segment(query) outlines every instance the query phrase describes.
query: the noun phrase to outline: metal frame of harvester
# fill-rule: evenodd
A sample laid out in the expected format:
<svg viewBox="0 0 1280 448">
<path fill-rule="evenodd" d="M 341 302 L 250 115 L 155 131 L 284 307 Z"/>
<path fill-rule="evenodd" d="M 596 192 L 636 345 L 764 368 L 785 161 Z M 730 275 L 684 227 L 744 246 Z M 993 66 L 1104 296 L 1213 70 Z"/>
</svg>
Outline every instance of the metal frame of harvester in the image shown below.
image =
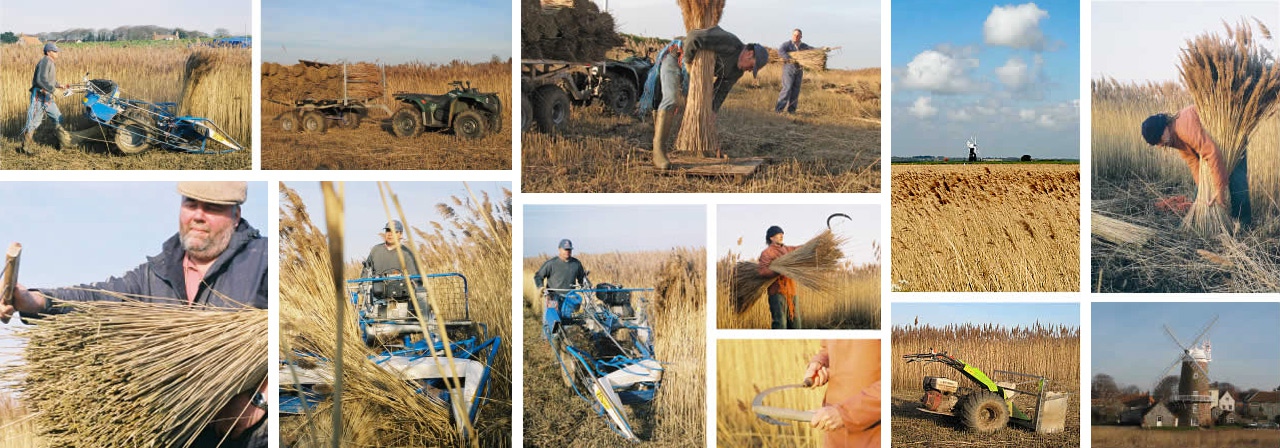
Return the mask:
<svg viewBox="0 0 1280 448">
<path fill-rule="evenodd" d="M 902 355 L 906 362 L 940 363 L 955 370 L 974 383 L 977 387 L 960 386 L 958 382 L 944 377 L 926 376 L 923 380 L 924 393 L 919 410 L 927 413 L 958 418 L 962 426 L 971 431 L 986 433 L 994 432 L 1010 423 L 1041 433 L 1055 433 L 1064 430 L 1068 393 L 1047 391 L 1049 380 L 1044 376 L 1000 370 L 992 370 L 998 374 L 1017 377 L 1023 380 L 1015 382 L 996 381 L 981 370 L 944 352 L 932 352 Z M 1012 401 L 1018 395 L 1027 395 L 1035 397 L 1035 403 L 1030 415 Z M 1018 389 L 1024 384 L 1032 384 L 1034 389 Z"/>
</svg>

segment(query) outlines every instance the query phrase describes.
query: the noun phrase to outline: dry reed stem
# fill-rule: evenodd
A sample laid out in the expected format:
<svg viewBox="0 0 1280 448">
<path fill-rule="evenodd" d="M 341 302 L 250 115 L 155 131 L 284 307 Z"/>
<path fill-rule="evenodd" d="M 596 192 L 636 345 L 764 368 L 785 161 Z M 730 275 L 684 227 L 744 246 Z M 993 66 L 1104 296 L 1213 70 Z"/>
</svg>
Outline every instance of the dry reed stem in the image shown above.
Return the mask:
<svg viewBox="0 0 1280 448">
<path fill-rule="evenodd" d="M 1158 232 L 1154 229 L 1116 219 L 1094 212 L 1091 216 L 1092 227 L 1091 232 L 1094 236 L 1119 244 L 1130 244 L 1138 246 L 1142 246 Z"/>
<path fill-rule="evenodd" d="M 689 77 L 686 109 L 675 145 L 676 151 L 690 151 L 702 157 L 719 152 L 719 141 L 717 133 L 715 113 L 712 108 L 714 93 L 714 73 L 715 55 L 709 51 L 701 51 L 687 62 Z M 679 0 L 686 30 L 706 29 L 717 25 L 722 15 L 725 4 L 724 0 Z"/>
<path fill-rule="evenodd" d="M 847 237 L 837 236 L 830 230 L 825 230 L 796 249 L 775 259 L 770 265 L 770 269 L 794 280 L 804 287 L 820 292 L 829 291 L 833 285 L 828 276 L 836 268 L 839 260 L 845 256 L 839 246 L 847 241 Z"/>
<path fill-rule="evenodd" d="M 59 302 L 73 312 L 45 317 L 40 324 L 24 330 L 17 335 L 26 341 L 25 364 L 5 368 L 4 377 L 20 382 L 25 400 L 39 413 L 36 418 L 44 440 L 50 446 L 138 447 L 143 446 L 189 446 L 233 396 L 259 387 L 266 378 L 267 311 L 258 309 L 195 309 L 181 305 L 128 302 Z"/>
</svg>

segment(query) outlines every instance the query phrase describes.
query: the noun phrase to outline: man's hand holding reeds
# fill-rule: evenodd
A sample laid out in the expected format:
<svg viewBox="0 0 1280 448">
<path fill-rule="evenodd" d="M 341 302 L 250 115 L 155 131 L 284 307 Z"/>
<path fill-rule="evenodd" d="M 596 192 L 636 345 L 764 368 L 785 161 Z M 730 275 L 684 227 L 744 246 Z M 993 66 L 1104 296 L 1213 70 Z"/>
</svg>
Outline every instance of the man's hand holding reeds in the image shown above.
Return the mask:
<svg viewBox="0 0 1280 448">
<path fill-rule="evenodd" d="M 244 433 L 262 420 L 267 415 L 265 410 L 251 404 L 255 391 L 246 391 L 235 396 L 215 417 L 213 423 L 218 434 L 228 434 L 229 438 L 234 439 L 241 437 Z M 257 393 L 266 393 L 266 381 L 264 380 Z"/>
<path fill-rule="evenodd" d="M 844 427 L 844 421 L 837 407 L 833 405 L 823 407 L 815 411 L 810 423 L 814 428 L 826 431 L 833 431 Z"/>
<path fill-rule="evenodd" d="M 804 380 L 811 381 L 811 387 L 819 387 L 827 383 L 829 376 L 828 368 L 817 361 L 811 361 L 808 366 L 805 373 Z"/>
<path fill-rule="evenodd" d="M 37 292 L 28 291 L 20 282 L 15 287 L 13 293 L 13 303 L 9 304 L 0 304 L 0 320 L 6 323 L 12 318 L 15 312 L 20 312 L 29 315 L 37 314 L 45 308 L 45 299 L 43 295 Z"/>
</svg>

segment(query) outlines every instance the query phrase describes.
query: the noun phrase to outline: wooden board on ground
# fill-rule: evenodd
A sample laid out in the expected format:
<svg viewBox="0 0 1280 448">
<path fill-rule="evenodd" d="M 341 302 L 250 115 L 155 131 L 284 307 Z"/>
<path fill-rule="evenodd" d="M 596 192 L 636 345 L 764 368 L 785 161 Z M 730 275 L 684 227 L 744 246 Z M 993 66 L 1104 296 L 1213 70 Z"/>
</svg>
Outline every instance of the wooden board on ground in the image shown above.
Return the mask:
<svg viewBox="0 0 1280 448">
<path fill-rule="evenodd" d="M 664 171 L 658 170 L 651 165 L 645 165 L 646 170 L 660 174 L 707 177 L 731 177 L 736 181 L 742 181 L 756 172 L 757 168 L 767 162 L 767 158 L 760 157 L 740 158 L 713 158 L 682 156 L 671 156 L 669 169 Z"/>
</svg>

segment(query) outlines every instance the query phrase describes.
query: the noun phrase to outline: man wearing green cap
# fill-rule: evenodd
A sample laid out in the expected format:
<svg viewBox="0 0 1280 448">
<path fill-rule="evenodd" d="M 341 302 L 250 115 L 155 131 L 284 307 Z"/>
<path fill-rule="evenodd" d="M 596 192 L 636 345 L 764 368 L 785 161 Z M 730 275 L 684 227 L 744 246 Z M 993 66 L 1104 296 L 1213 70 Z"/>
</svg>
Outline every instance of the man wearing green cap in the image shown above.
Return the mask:
<svg viewBox="0 0 1280 448">
<path fill-rule="evenodd" d="M 53 97 L 55 89 L 60 88 L 64 89 L 68 88 L 69 84 L 58 84 L 56 80 L 56 68 L 54 62 L 59 56 L 59 50 L 54 43 L 48 41 L 43 48 L 44 56 L 38 63 L 35 70 L 30 91 L 30 103 L 25 126 L 23 130 L 23 152 L 34 153 L 34 134 L 46 115 L 54 121 L 59 140 L 59 149 L 65 149 L 71 145 L 71 135 L 62 125 L 62 117 Z"/>
<path fill-rule="evenodd" d="M 179 182 L 177 189 L 181 197 L 178 232 L 163 243 L 161 252 L 133 270 L 102 282 L 70 288 L 31 290 L 17 284 L 12 305 L 0 305 L 0 316 L 7 320 L 17 311 L 28 317 L 68 312 L 55 301 L 121 301 L 120 294 L 137 301 L 182 304 L 196 308 L 239 308 L 250 306 L 261 309 L 267 309 L 267 240 L 241 216 L 241 207 L 247 196 L 247 182 Z M 220 447 L 267 447 L 268 434 L 265 423 L 266 403 L 262 396 L 266 386 L 265 381 L 256 392 L 250 391 L 235 396 L 195 440 L 193 447 L 219 446 L 219 440 L 227 439 Z M 267 329 L 262 328 L 264 339 Z"/>
</svg>

